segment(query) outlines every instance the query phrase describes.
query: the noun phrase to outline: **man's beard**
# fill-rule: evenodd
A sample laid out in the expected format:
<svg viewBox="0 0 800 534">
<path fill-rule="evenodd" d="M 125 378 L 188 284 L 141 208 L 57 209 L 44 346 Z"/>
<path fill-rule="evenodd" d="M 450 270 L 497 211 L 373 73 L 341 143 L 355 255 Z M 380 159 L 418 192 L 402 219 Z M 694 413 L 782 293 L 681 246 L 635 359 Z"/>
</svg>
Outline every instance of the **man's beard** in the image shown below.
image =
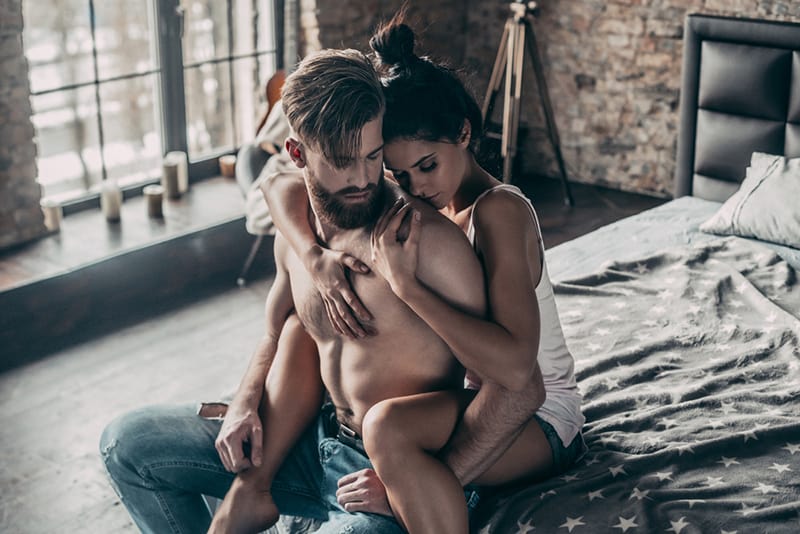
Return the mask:
<svg viewBox="0 0 800 534">
<path fill-rule="evenodd" d="M 365 227 L 375 222 L 382 212 L 384 202 L 385 182 L 383 173 L 376 184 L 370 184 L 364 189 L 349 187 L 333 193 L 325 189 L 312 177 L 307 181 L 310 195 L 316 201 L 319 211 L 318 216 L 325 222 L 341 229 L 353 229 Z M 343 198 L 344 195 L 363 192 L 369 190 L 369 195 L 364 201 L 357 203 L 349 202 Z"/>
</svg>

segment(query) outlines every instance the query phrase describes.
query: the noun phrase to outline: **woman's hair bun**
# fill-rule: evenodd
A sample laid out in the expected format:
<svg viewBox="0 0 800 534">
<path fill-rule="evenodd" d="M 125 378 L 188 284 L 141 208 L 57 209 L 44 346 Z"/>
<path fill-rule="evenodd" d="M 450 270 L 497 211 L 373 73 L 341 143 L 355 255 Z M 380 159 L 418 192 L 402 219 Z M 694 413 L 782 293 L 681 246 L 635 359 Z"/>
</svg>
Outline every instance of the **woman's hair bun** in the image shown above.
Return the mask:
<svg viewBox="0 0 800 534">
<path fill-rule="evenodd" d="M 401 22 L 392 21 L 379 28 L 370 40 L 370 46 L 376 53 L 383 64 L 388 65 L 406 65 L 417 59 L 414 53 L 415 38 L 413 30 L 407 25 Z"/>
</svg>

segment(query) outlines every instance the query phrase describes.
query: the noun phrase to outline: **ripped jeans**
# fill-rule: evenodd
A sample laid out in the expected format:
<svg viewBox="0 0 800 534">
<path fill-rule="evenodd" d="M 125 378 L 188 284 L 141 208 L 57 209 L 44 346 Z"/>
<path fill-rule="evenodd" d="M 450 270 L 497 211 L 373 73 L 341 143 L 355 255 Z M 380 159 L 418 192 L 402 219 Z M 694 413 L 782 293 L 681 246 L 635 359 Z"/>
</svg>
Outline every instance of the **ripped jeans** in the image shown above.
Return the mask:
<svg viewBox="0 0 800 534">
<path fill-rule="evenodd" d="M 113 486 L 136 524 L 143 533 L 205 533 L 210 525 L 211 515 L 202 495 L 223 498 L 234 478 L 222 465 L 214 445 L 222 421 L 205 419 L 196 414 L 196 405 L 174 406 L 153 406 L 134 411 L 115 419 L 104 431 L 100 443 L 100 450 Z M 346 512 L 336 501 L 337 482 L 342 476 L 372 466 L 363 454 L 327 435 L 321 418 L 306 430 L 281 467 L 272 486 L 273 497 L 282 514 L 315 519 L 323 522 L 317 532 L 324 534 L 402 534 L 403 530 L 394 519 L 382 515 Z"/>
</svg>

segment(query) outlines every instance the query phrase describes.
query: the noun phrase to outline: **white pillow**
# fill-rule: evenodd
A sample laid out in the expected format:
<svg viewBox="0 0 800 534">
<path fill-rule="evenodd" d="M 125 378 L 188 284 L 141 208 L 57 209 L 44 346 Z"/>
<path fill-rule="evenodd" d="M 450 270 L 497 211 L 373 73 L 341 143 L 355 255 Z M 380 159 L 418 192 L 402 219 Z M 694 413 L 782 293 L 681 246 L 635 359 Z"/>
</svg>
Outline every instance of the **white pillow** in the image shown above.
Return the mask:
<svg viewBox="0 0 800 534">
<path fill-rule="evenodd" d="M 729 198 L 711 218 L 700 226 L 701 231 L 722 235 L 733 235 L 764 240 L 800 249 L 800 158 L 785 159 L 785 157 L 754 152 L 751 159 L 751 166 L 747 169 L 745 178 L 737 192 Z"/>
</svg>

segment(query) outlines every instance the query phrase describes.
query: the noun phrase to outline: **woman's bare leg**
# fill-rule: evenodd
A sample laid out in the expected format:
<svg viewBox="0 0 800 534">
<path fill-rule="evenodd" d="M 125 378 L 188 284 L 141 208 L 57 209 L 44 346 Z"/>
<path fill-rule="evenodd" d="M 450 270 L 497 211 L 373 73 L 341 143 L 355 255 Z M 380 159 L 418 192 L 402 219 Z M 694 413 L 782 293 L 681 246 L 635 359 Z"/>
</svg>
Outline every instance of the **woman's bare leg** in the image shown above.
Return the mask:
<svg viewBox="0 0 800 534">
<path fill-rule="evenodd" d="M 276 474 L 292 446 L 319 412 L 322 400 L 323 388 L 316 345 L 303 328 L 296 316 L 292 315 L 287 320 L 281 333 L 276 354 L 266 381 L 264 394 L 259 409 L 263 432 L 262 462 L 260 466 L 254 466 L 238 474 L 220 507 L 215 513 L 209 533 L 255 533 L 266 529 L 277 521 L 279 513 L 271 494 L 271 485 Z"/>
<path fill-rule="evenodd" d="M 473 397 L 471 392 L 442 391 L 387 400 L 379 403 L 368 412 L 363 424 L 365 447 L 379 477 L 386 487 L 388 499 L 396 518 L 410 534 L 430 533 L 468 533 L 468 519 L 464 493 L 458 480 L 449 468 L 434 456 L 448 441 L 463 410 Z M 474 482 L 480 485 L 498 485 L 529 478 L 547 478 L 552 473 L 553 459 L 550 445 L 540 425 L 535 419 L 531 419 L 498 460 Z"/>
<path fill-rule="evenodd" d="M 446 444 L 462 412 L 472 395 L 463 391 L 440 391 L 381 401 L 369 410 L 363 421 L 362 429 L 366 451 L 387 491 L 387 495 L 395 517 L 410 534 L 431 533 L 441 534 L 450 533 L 466 534 L 468 530 L 468 516 L 464 493 L 458 480 L 450 469 L 433 455 Z"/>
</svg>

